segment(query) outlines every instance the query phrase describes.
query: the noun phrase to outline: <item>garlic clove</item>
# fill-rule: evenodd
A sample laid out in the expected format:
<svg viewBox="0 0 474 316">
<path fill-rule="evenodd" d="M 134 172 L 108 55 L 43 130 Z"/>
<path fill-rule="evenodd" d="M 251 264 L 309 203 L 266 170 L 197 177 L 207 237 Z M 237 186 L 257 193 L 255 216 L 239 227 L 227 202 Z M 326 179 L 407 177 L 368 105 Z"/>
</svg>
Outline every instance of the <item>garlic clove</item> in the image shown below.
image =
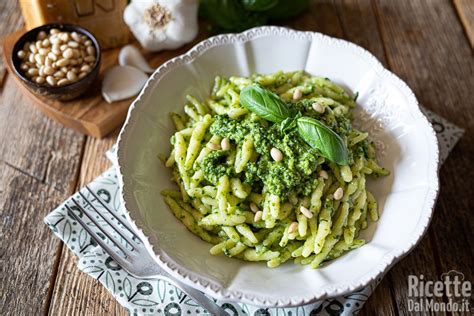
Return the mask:
<svg viewBox="0 0 474 316">
<path fill-rule="evenodd" d="M 134 67 L 128 66 L 116 66 L 106 71 L 102 84 L 102 95 L 107 102 L 110 103 L 132 97 L 138 94 L 148 79 L 148 76 L 142 71 Z"/>
<path fill-rule="evenodd" d="M 131 45 L 125 45 L 120 51 L 118 58 L 119 63 L 122 67 L 126 65 L 135 67 L 147 73 L 153 73 L 154 69 L 149 66 L 149 65 L 139 50 L 135 46 Z"/>
</svg>

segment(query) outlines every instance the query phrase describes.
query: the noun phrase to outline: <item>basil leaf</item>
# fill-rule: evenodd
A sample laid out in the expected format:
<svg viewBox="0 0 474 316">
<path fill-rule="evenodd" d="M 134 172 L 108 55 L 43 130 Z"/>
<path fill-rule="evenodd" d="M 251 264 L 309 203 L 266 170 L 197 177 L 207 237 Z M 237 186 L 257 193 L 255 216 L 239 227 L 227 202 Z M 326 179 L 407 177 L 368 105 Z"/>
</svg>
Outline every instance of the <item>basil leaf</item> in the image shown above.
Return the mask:
<svg viewBox="0 0 474 316">
<path fill-rule="evenodd" d="M 312 147 L 319 150 L 322 156 L 333 162 L 343 165 L 348 164 L 348 150 L 342 138 L 337 134 L 321 122 L 315 119 L 307 117 L 302 117 L 297 120 L 298 132 L 302 139 Z"/>
<path fill-rule="evenodd" d="M 251 11 L 265 11 L 275 6 L 280 1 L 276 0 L 242 0 L 242 3 L 245 9 Z"/>
<path fill-rule="evenodd" d="M 241 90 L 240 95 L 240 101 L 241 105 L 259 116 L 267 120 L 275 123 L 279 123 L 283 121 L 287 118 L 293 116 L 293 111 L 275 94 L 270 91 L 258 86 L 248 86 Z"/>
</svg>

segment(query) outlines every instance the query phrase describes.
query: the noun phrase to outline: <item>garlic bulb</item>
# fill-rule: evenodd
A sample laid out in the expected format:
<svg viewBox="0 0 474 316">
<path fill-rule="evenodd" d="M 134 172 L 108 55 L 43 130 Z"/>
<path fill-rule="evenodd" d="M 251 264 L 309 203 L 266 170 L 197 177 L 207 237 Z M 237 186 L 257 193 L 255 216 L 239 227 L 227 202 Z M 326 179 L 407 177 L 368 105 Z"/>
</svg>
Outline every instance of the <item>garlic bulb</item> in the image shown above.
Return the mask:
<svg viewBox="0 0 474 316">
<path fill-rule="evenodd" d="M 197 16 L 198 0 L 132 0 L 126 8 L 124 12 L 124 20 L 142 46 L 149 51 L 158 51 L 166 49 L 175 49 L 191 41 L 196 37 L 198 30 Z"/>
<path fill-rule="evenodd" d="M 134 67 L 128 66 L 116 66 L 106 71 L 102 84 L 102 94 L 105 100 L 110 103 L 132 97 L 138 94 L 141 90 L 148 79 L 148 76 L 142 71 Z"/>
</svg>

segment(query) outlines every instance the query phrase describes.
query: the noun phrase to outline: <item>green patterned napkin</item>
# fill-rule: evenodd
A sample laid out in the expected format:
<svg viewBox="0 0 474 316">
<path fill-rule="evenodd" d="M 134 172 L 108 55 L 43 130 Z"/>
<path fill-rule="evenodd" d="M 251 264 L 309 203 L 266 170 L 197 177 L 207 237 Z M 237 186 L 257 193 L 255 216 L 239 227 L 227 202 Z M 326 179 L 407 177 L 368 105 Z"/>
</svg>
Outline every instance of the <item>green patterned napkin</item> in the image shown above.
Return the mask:
<svg viewBox="0 0 474 316">
<path fill-rule="evenodd" d="M 56 236 L 60 238 L 78 258 L 78 268 L 82 271 L 101 282 L 120 304 L 126 308 L 134 315 L 209 315 L 209 313 L 178 289 L 162 279 L 146 280 L 136 278 L 127 273 L 104 252 L 81 226 L 68 215 L 64 204 L 74 207 L 69 199 L 49 214 L 44 220 Z M 308 305 L 289 308 L 274 308 L 264 309 L 246 304 L 216 301 L 232 315 L 286 315 L 290 316 L 309 315 L 353 315 L 358 313 L 381 279 L 359 291 L 336 298 L 326 300 Z M 119 193 L 119 188 L 115 168 L 111 167 L 88 185 L 95 192 L 117 213 L 122 214 Z M 431 112 L 424 111 L 437 132 L 440 149 L 440 162 L 443 163 L 451 150 L 462 135 L 464 131 Z M 80 190 L 90 201 L 94 200 L 88 190 Z M 115 153 L 113 148 L 108 154 L 110 160 L 115 161 Z M 82 204 L 83 200 L 77 192 L 73 197 Z M 98 220 L 106 227 L 107 223 L 98 216 Z M 100 204 L 96 206 L 100 212 Z M 93 223 L 88 223 L 93 228 Z"/>
</svg>

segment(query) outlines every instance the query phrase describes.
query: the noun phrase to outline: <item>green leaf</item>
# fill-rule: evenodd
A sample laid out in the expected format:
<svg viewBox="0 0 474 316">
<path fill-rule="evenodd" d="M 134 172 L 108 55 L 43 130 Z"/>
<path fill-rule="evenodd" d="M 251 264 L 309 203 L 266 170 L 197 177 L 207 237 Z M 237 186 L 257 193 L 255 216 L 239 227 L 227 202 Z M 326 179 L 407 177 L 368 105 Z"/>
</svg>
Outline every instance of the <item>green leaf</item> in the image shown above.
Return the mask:
<svg viewBox="0 0 474 316">
<path fill-rule="evenodd" d="M 218 31 L 231 32 L 240 32 L 249 28 L 266 24 L 267 20 L 266 16 L 259 13 L 246 10 L 244 6 L 240 1 L 232 0 L 200 0 L 199 9 L 199 15 L 212 23 L 216 27 Z"/>
<path fill-rule="evenodd" d="M 292 117 L 294 113 L 278 96 L 270 91 L 258 86 L 248 86 L 241 90 L 240 95 L 240 101 L 242 106 L 253 112 L 259 116 L 267 120 L 275 123 L 279 123 L 290 117 Z"/>
<path fill-rule="evenodd" d="M 275 6 L 279 1 L 277 0 L 242 0 L 242 3 L 245 9 L 249 11 L 265 11 Z"/>
<path fill-rule="evenodd" d="M 348 150 L 342 138 L 337 134 L 321 122 L 315 119 L 307 117 L 300 117 L 297 121 L 299 135 L 312 147 L 319 150 L 324 157 L 332 161 L 341 165 L 345 165 L 348 164 Z"/>
</svg>

